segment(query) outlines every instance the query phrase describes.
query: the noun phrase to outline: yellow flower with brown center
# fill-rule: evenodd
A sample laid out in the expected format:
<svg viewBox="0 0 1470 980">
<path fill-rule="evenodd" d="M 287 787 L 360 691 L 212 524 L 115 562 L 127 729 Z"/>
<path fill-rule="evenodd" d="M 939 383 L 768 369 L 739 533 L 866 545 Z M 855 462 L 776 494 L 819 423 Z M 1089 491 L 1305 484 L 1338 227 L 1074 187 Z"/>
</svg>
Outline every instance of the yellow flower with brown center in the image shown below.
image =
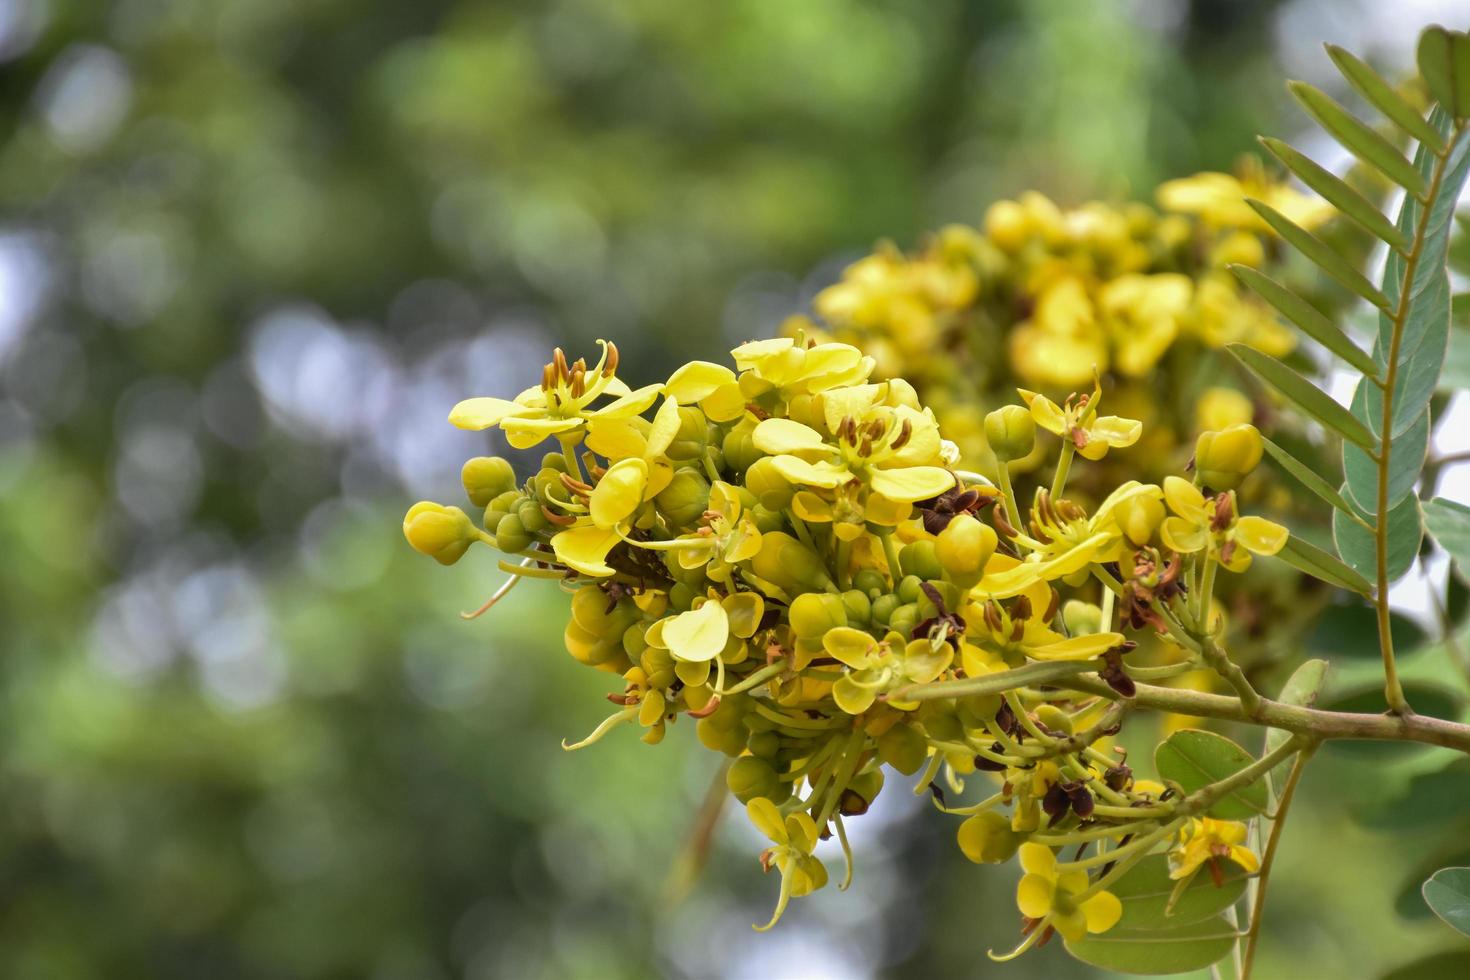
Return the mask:
<svg viewBox="0 0 1470 980">
<path fill-rule="evenodd" d="M 1069 941 L 1077 941 L 1089 934 L 1104 933 L 1114 927 L 1122 916 L 1122 902 L 1110 892 L 1102 890 L 1087 896 L 1091 881 L 1083 870 L 1059 871 L 1056 857 L 1051 848 L 1028 841 L 1019 847 L 1019 860 L 1025 872 L 1017 887 L 1017 904 L 1023 915 L 1032 920 L 1039 920 L 1034 928 L 1039 932 L 1051 927 Z"/>
<path fill-rule="evenodd" d="M 1230 572 L 1242 572 L 1250 566 L 1253 555 L 1275 555 L 1285 546 L 1289 533 L 1286 528 L 1260 517 L 1238 515 L 1235 492 L 1227 491 L 1208 499 L 1190 482 L 1176 476 L 1165 478 L 1163 494 L 1173 515 L 1165 519 L 1159 530 L 1165 547 L 1182 554 L 1206 551 Z"/>
<path fill-rule="evenodd" d="M 1221 861 L 1227 860 L 1236 864 L 1249 874 L 1259 871 L 1260 861 L 1256 854 L 1243 844 L 1247 837 L 1247 826 L 1243 823 L 1203 817 L 1191 819 L 1180 831 L 1179 843 L 1168 853 L 1169 876 L 1173 880 L 1189 879 L 1203 867 L 1207 867 L 1218 885 L 1222 879 Z"/>
<path fill-rule="evenodd" d="M 1099 416 L 1096 411 L 1101 398 L 1100 382 L 1096 380 L 1092 394 L 1073 394 L 1060 406 L 1044 395 L 1024 389 L 1018 389 L 1019 395 L 1029 408 L 1037 425 L 1071 443 L 1081 456 L 1094 461 L 1102 459 L 1111 448 L 1125 448 L 1137 442 L 1142 432 L 1140 421 L 1114 416 Z"/>
</svg>

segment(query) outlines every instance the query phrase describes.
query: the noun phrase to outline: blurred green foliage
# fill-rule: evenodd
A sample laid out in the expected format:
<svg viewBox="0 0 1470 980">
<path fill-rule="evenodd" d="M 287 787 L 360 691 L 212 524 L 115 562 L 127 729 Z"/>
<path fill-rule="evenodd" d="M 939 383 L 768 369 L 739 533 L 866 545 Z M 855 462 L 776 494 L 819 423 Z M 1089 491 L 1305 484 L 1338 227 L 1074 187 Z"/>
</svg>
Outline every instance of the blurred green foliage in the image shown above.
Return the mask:
<svg viewBox="0 0 1470 980">
<path fill-rule="evenodd" d="M 500 614 L 465 626 L 455 614 L 484 598 L 407 551 L 396 524 L 414 489 L 454 487 L 453 465 L 482 443 L 443 430 L 443 414 L 461 394 L 507 394 L 552 344 L 616 337 L 633 381 L 772 329 L 835 273 L 833 259 L 952 220 L 976 221 L 988 200 L 1034 186 L 1064 201 L 1144 195 L 1161 178 L 1230 165 L 1284 105 L 1271 40 L 1278 4 L 806 0 L 693 6 L 673 0 L 372 4 L 342 0 L 8 0 L 0 13 L 0 737 L 0 975 L 20 977 L 527 977 L 990 975 L 983 949 L 1007 945 L 1015 926 L 1008 895 L 957 856 L 942 822 L 910 822 L 914 806 L 871 815 L 855 836 L 863 873 L 853 894 L 820 896 L 766 938 L 748 932 L 767 896 L 744 840 L 718 843 L 696 897 L 670 906 L 667 887 L 712 773 L 680 730 L 655 750 L 617 738 L 575 757 L 557 747 L 596 723 L 598 687 L 539 626 L 556 593 L 525 586 Z M 1323 828 L 1282 870 L 1268 975 L 1343 973 L 1398 960 L 1381 936 L 1440 934 L 1391 918 L 1399 871 L 1422 855 L 1385 856 L 1381 839 L 1346 827 L 1327 771 L 1298 824 Z M 1081 976 L 1061 955 L 1039 955 L 1009 972 Z M 1331 850 L 1350 846 L 1370 857 L 1346 869 Z M 1317 894 L 1350 896 L 1329 920 Z"/>
</svg>

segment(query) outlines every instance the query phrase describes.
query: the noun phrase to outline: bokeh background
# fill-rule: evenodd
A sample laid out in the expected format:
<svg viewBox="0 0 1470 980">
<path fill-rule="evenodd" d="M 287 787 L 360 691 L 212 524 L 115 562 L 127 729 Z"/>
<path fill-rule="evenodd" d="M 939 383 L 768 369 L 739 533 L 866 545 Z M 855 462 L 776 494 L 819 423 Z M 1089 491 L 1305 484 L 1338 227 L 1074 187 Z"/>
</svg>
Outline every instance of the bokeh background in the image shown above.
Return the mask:
<svg viewBox="0 0 1470 980">
<path fill-rule="evenodd" d="M 775 895 L 741 819 L 719 824 L 700 880 L 678 887 L 690 835 L 717 762 L 682 725 L 653 749 L 626 732 L 578 755 L 559 749 L 606 714 L 605 681 L 560 650 L 560 595 L 532 583 L 485 620 L 460 621 L 500 580 L 487 551 L 451 575 L 409 551 L 397 527 L 408 502 L 456 497 L 460 461 L 503 446 L 447 426 L 446 410 L 464 394 L 508 394 L 533 381 L 553 344 L 586 353 L 597 336 L 617 339 L 632 384 L 772 331 L 881 236 L 908 246 L 942 222 L 977 222 L 989 200 L 1035 187 L 1062 201 L 1145 198 L 1160 179 L 1231 166 L 1259 131 L 1297 138 L 1307 126 L 1281 85 L 1287 75 L 1337 87 L 1320 41 L 1343 43 L 1391 72 L 1408 70 L 1419 26 L 1465 19 L 1463 4 L 1361 0 L 926 1 L 436 0 L 0 0 L 0 976 L 22 978 L 788 978 L 1093 976 L 1052 948 L 1002 969 L 983 955 L 1014 940 L 1013 876 L 968 865 L 953 846 L 954 823 L 895 785 L 853 829 L 858 883 L 799 902 L 773 934 L 752 933 Z M 1361 797 L 1411 778 L 1421 760 L 1352 768 L 1329 756 L 1311 771 L 1278 865 L 1260 977 L 1370 976 L 1454 941 L 1401 891 L 1432 845 L 1362 820 Z"/>
</svg>

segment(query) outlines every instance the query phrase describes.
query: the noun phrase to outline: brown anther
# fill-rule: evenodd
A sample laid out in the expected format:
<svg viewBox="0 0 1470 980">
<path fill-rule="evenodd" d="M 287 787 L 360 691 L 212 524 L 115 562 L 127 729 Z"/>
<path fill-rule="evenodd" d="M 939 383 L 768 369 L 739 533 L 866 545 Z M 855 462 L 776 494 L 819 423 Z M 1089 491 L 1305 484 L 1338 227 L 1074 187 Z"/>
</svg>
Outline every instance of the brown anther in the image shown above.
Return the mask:
<svg viewBox="0 0 1470 980">
<path fill-rule="evenodd" d="M 570 389 L 573 398 L 581 398 L 585 393 L 585 367 L 581 366 L 581 362 L 579 360 L 579 366 L 574 368 L 571 377 Z"/>
<path fill-rule="evenodd" d="M 1025 630 L 1025 621 L 1022 619 L 1016 619 L 1013 623 L 1010 637 L 1011 643 L 1018 643 L 1022 640 Z"/>
<path fill-rule="evenodd" d="M 1076 449 L 1080 450 L 1088 444 L 1089 440 L 1089 436 L 1085 430 L 1077 426 L 1073 426 L 1068 435 Z"/>
<path fill-rule="evenodd" d="M 1029 597 L 1021 594 L 1014 602 L 1011 609 L 1011 614 L 1013 618 L 1023 620 L 1030 619 L 1033 613 L 1033 609 Z"/>
<path fill-rule="evenodd" d="M 585 483 L 566 473 L 559 473 L 560 481 L 565 488 L 574 494 L 583 497 L 588 497 L 594 488 Z"/>
<path fill-rule="evenodd" d="M 987 626 L 993 633 L 1001 633 L 1005 624 L 1001 607 L 993 599 L 985 602 L 983 616 Z"/>
<path fill-rule="evenodd" d="M 543 515 L 551 524 L 562 527 L 570 526 L 576 523 L 576 518 L 572 516 L 558 514 L 550 510 L 545 504 L 541 504 L 540 508 Z"/>
<path fill-rule="evenodd" d="M 1215 499 L 1215 507 L 1210 526 L 1211 531 L 1217 533 L 1228 529 L 1234 521 L 1235 512 L 1233 492 L 1226 492 L 1218 495 Z"/>
<path fill-rule="evenodd" d="M 992 521 L 997 532 L 1003 539 L 1015 539 L 1019 532 L 1008 522 L 1004 505 L 997 503 L 992 513 Z"/>
<path fill-rule="evenodd" d="M 585 358 L 579 357 L 571 366 L 571 371 L 575 372 L 579 370 L 585 373 L 587 368 Z"/>
<path fill-rule="evenodd" d="M 1228 540 L 1221 546 L 1219 556 L 1221 563 L 1228 566 L 1232 560 L 1237 547 L 1235 540 Z"/>
<path fill-rule="evenodd" d="M 1048 623 L 1053 622 L 1057 614 L 1060 602 L 1060 598 L 1059 594 L 1055 588 L 1049 589 L 1050 594 L 1050 598 L 1047 609 L 1042 621 Z"/>
<path fill-rule="evenodd" d="M 748 402 L 745 407 L 746 412 L 750 413 L 757 421 L 763 421 L 771 417 L 770 414 L 754 402 Z"/>
<path fill-rule="evenodd" d="M 719 707 L 721 699 L 717 696 L 711 698 L 705 706 L 696 710 L 691 710 L 686 713 L 691 717 L 698 719 L 707 717 L 714 713 Z"/>
<path fill-rule="evenodd" d="M 553 362 L 557 383 L 563 382 L 569 378 L 569 370 L 565 355 L 561 347 L 554 348 L 553 358 Z"/>
<path fill-rule="evenodd" d="M 890 448 L 894 450 L 900 449 L 909 441 L 912 436 L 913 430 L 911 420 L 905 419 L 902 424 L 898 434 L 894 438 L 890 444 Z"/>
<path fill-rule="evenodd" d="M 541 386 L 544 391 L 549 391 L 554 387 L 556 382 L 555 375 L 555 368 L 553 364 L 549 363 L 544 366 Z"/>
<path fill-rule="evenodd" d="M 610 692 L 605 694 L 606 699 L 612 703 L 622 706 L 628 706 L 639 703 L 639 699 L 636 695 L 628 694 L 618 694 Z"/>
<path fill-rule="evenodd" d="M 870 456 L 873 448 L 871 440 L 865 437 L 858 448 L 858 452 L 860 456 L 865 457 Z"/>
<path fill-rule="evenodd" d="M 612 377 L 614 374 L 619 363 L 619 352 L 615 343 L 609 341 L 606 344 L 605 350 L 604 365 L 602 372 L 603 377 Z"/>
</svg>

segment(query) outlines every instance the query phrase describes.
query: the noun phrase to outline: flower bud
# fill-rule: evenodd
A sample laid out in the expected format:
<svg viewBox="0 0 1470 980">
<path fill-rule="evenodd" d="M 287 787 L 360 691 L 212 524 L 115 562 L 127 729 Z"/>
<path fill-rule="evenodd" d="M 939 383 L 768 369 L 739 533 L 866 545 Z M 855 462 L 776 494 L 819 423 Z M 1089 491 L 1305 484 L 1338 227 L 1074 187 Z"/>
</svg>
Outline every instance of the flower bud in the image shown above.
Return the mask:
<svg viewBox="0 0 1470 980">
<path fill-rule="evenodd" d="M 1197 482 L 1218 491 L 1232 490 L 1238 487 L 1241 482 L 1260 462 L 1263 451 L 1262 437 L 1256 428 L 1249 424 L 1238 424 L 1219 431 L 1203 432 L 1196 443 L 1195 461 Z"/>
<path fill-rule="evenodd" d="M 1143 547 L 1149 543 L 1165 516 L 1165 508 L 1163 502 L 1159 499 L 1140 494 L 1121 501 L 1113 512 L 1120 529 L 1128 540 L 1136 547 Z"/>
<path fill-rule="evenodd" d="M 462 483 L 472 505 L 481 508 L 487 506 L 491 500 L 502 493 L 514 489 L 516 485 L 514 470 L 508 461 L 499 457 L 475 457 L 465 462 L 461 474 Z"/>
<path fill-rule="evenodd" d="M 1036 425 L 1031 413 L 1023 405 L 1005 405 L 985 415 L 984 426 L 987 442 L 998 460 L 1003 463 L 1024 458 L 1034 450 Z"/>
<path fill-rule="evenodd" d="M 935 542 L 930 540 L 920 540 L 909 543 L 902 548 L 899 556 L 901 569 L 905 577 L 916 576 L 923 580 L 939 579 L 943 574 L 943 568 L 937 556 Z"/>
<path fill-rule="evenodd" d="M 847 616 L 842 597 L 826 593 L 808 592 L 797 596 L 792 602 L 788 611 L 789 622 L 797 637 L 803 639 L 820 639 L 830 630 L 847 625 Z"/>
<path fill-rule="evenodd" d="M 655 502 L 658 508 L 677 528 L 693 528 L 709 505 L 710 485 L 701 473 L 690 467 L 677 470 L 669 484 L 655 496 Z"/>
<path fill-rule="evenodd" d="M 887 591 L 887 581 L 881 572 L 873 568 L 864 568 L 856 573 L 853 577 L 852 582 L 854 588 L 865 593 L 871 599 L 875 599 Z"/>
<path fill-rule="evenodd" d="M 502 518 L 495 529 L 496 546 L 501 550 L 509 554 L 519 554 L 531 545 L 533 538 L 530 532 L 526 530 L 518 515 L 513 513 Z"/>
<path fill-rule="evenodd" d="M 787 593 L 797 593 L 806 590 L 826 588 L 830 581 L 825 564 L 816 554 L 799 541 L 784 532 L 773 531 L 762 534 L 761 549 L 752 560 L 751 567 L 756 575 L 774 584 Z"/>
<path fill-rule="evenodd" d="M 1009 200 L 1002 200 L 994 203 L 987 209 L 983 221 L 983 228 L 990 241 L 1000 248 L 1008 252 L 1018 251 L 1025 243 L 1030 231 L 1030 222 L 1026 211 L 1019 203 Z"/>
<path fill-rule="evenodd" d="M 860 627 L 864 627 L 869 623 L 871 615 L 871 603 L 867 593 L 857 589 L 851 589 L 841 593 L 848 623 Z"/>
<path fill-rule="evenodd" d="M 770 731 L 749 733 L 745 746 L 752 755 L 769 760 L 774 759 L 780 748 L 780 737 L 776 732 Z"/>
<path fill-rule="evenodd" d="M 1062 605 L 1062 615 L 1068 634 L 1072 636 L 1092 635 L 1103 631 L 1102 610 L 1094 604 L 1075 599 L 1069 599 Z"/>
<path fill-rule="evenodd" d="M 770 799 L 784 798 L 783 786 L 774 767 L 767 760 L 754 756 L 745 756 L 735 760 L 726 774 L 727 787 L 743 805 L 760 796 Z"/>
<path fill-rule="evenodd" d="M 890 631 L 898 634 L 905 640 L 909 640 L 920 619 L 918 602 L 911 602 L 900 605 L 894 609 L 888 620 L 888 627 Z"/>
<path fill-rule="evenodd" d="M 856 775 L 850 782 L 840 798 L 840 811 L 847 816 L 853 816 L 865 814 L 884 786 L 884 776 L 880 768 Z"/>
<path fill-rule="evenodd" d="M 1199 431 L 1222 430 L 1232 425 L 1251 422 L 1254 415 L 1254 407 L 1249 397 L 1234 388 L 1219 386 L 1207 388 L 1201 395 L 1196 404 L 1195 416 L 1196 426 Z"/>
<path fill-rule="evenodd" d="M 928 755 L 928 745 L 922 734 L 909 724 L 899 724 L 892 728 L 878 739 L 877 748 L 879 759 L 905 775 L 913 775 L 924 765 Z"/>
<path fill-rule="evenodd" d="M 1049 731 L 1063 735 L 1070 735 L 1073 731 L 1073 721 L 1066 711 L 1054 704 L 1042 704 L 1035 709 L 1035 720 L 1040 726 Z"/>
<path fill-rule="evenodd" d="M 418 552 L 433 558 L 441 564 L 450 565 L 456 562 L 479 536 L 479 531 L 467 515 L 457 507 L 449 507 L 423 500 L 410 508 L 403 521 L 403 532 L 410 545 Z"/>
<path fill-rule="evenodd" d="M 939 535 L 935 543 L 936 558 L 951 581 L 962 589 L 968 589 L 980 582 L 986 565 L 997 547 L 997 535 L 989 526 L 969 514 L 962 514 L 952 519 L 949 524 Z"/>
<path fill-rule="evenodd" d="M 771 457 L 763 457 L 754 462 L 748 469 L 745 476 L 745 487 L 756 496 L 761 505 L 770 511 L 780 511 L 789 506 L 795 491 L 792 485 L 779 471 Z"/>
<path fill-rule="evenodd" d="M 961 824 L 957 832 L 958 843 L 966 858 L 976 863 L 1002 863 L 1015 854 L 1026 835 L 1015 833 L 1012 829 L 1010 820 L 1002 814 L 991 810 L 970 817 Z"/>
<path fill-rule="evenodd" d="M 708 420 L 702 411 L 696 406 L 681 406 L 678 410 L 680 426 L 665 454 L 672 460 L 688 460 L 697 458 L 704 450 L 708 434 Z"/>
<path fill-rule="evenodd" d="M 727 467 L 735 472 L 742 472 L 746 470 L 760 458 L 762 454 L 754 445 L 753 434 L 756 422 L 751 416 L 743 419 L 727 432 L 721 445 Z"/>
</svg>

